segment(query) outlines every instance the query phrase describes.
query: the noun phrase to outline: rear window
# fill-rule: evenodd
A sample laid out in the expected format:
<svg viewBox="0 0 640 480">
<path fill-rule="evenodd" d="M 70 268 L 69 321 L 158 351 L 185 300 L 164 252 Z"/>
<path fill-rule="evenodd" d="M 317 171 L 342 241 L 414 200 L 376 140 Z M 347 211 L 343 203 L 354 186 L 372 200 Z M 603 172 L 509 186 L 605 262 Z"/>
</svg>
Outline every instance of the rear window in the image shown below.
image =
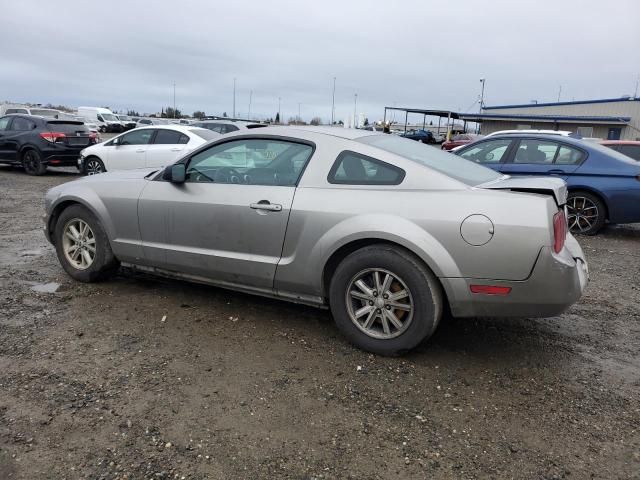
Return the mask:
<svg viewBox="0 0 640 480">
<path fill-rule="evenodd" d="M 203 128 L 193 128 L 188 130 L 194 134 L 207 141 L 215 139 L 219 137 L 219 134 L 210 130 Z"/>
<path fill-rule="evenodd" d="M 31 109 L 31 114 L 37 116 L 57 118 L 61 112 L 55 110 L 43 109 Z"/>
<path fill-rule="evenodd" d="M 63 133 L 77 133 L 88 132 L 89 130 L 83 122 L 77 121 L 51 121 L 47 122 L 48 130 Z"/>
<path fill-rule="evenodd" d="M 403 157 L 435 170 L 468 185 L 474 186 L 501 178 L 501 174 L 493 170 L 470 161 L 453 154 L 407 139 L 398 136 L 381 134 L 368 136 L 356 139 L 357 141 Z"/>
</svg>

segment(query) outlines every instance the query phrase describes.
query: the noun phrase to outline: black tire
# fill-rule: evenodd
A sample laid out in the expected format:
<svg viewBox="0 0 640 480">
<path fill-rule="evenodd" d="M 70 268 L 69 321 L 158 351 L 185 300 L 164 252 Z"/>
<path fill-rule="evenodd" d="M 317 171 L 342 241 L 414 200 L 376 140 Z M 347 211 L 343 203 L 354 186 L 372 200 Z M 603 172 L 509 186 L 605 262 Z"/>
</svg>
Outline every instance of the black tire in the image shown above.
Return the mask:
<svg viewBox="0 0 640 480">
<path fill-rule="evenodd" d="M 101 159 L 95 156 L 90 156 L 85 159 L 84 164 L 84 168 L 83 175 L 93 175 L 106 172 L 106 169 Z"/>
<path fill-rule="evenodd" d="M 383 355 L 399 355 L 416 347 L 435 332 L 443 313 L 443 295 L 439 282 L 433 273 L 416 257 L 410 253 L 390 245 L 379 244 L 362 248 L 348 255 L 338 266 L 330 282 L 330 308 L 338 328 L 352 343 L 364 350 Z M 363 331 L 364 325 L 357 326 L 352 319 L 350 311 L 372 305 L 371 300 L 355 299 L 349 295 L 354 280 L 370 269 L 379 269 L 396 277 L 399 283 L 405 283 L 398 288 L 409 290 L 410 296 L 408 300 L 412 305 L 411 313 L 406 313 L 404 330 L 399 328 L 393 338 L 379 338 Z M 389 307 L 380 305 L 379 310 L 375 304 L 370 308 L 383 315 Z M 372 326 L 382 330 L 382 318 L 377 317 Z M 384 331 L 378 331 L 377 335 L 385 335 Z M 365 281 L 368 287 L 375 285 Z M 387 292 L 394 292 L 390 287 Z M 392 300 L 376 300 L 384 302 Z M 394 316 L 399 311 L 395 309 Z"/>
<path fill-rule="evenodd" d="M 37 150 L 33 149 L 29 149 L 24 151 L 22 155 L 22 165 L 25 171 L 29 175 L 38 176 L 42 175 L 46 172 L 47 166 L 42 161 L 42 156 Z"/>
<path fill-rule="evenodd" d="M 80 205 L 72 205 L 64 210 L 58 218 L 54 231 L 54 240 L 57 256 L 64 270 L 74 279 L 83 282 L 93 282 L 107 279 L 117 271 L 119 264 L 111 249 L 109 241 L 100 222 L 91 211 Z M 84 269 L 78 268 L 67 258 L 64 249 L 64 236 L 67 225 L 79 219 L 88 225 L 93 234 L 95 251 L 92 263 Z"/>
<path fill-rule="evenodd" d="M 106 127 L 104 126 L 100 126 L 99 128 L 99 132 L 102 133 L 106 133 Z"/>
<path fill-rule="evenodd" d="M 596 234 L 604 227 L 607 217 L 607 212 L 605 204 L 598 196 L 586 191 L 570 191 L 567 199 L 568 223 L 570 230 L 573 234 L 580 234 L 592 236 Z M 593 218 L 594 212 L 596 212 Z"/>
</svg>

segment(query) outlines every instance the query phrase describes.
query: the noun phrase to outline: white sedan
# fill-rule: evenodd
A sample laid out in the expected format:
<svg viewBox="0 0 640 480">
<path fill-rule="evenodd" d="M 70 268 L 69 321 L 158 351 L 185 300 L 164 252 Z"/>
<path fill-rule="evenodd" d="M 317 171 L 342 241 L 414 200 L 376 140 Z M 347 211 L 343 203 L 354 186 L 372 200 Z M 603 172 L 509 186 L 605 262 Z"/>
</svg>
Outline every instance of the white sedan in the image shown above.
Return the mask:
<svg viewBox="0 0 640 480">
<path fill-rule="evenodd" d="M 119 135 L 106 142 L 94 145 L 83 150 L 78 161 L 79 170 L 88 175 L 92 175 L 109 171 L 165 166 L 174 162 L 186 153 L 213 139 L 220 137 L 219 134 L 203 128 L 177 125 L 155 125 L 151 127 L 138 128 Z"/>
</svg>

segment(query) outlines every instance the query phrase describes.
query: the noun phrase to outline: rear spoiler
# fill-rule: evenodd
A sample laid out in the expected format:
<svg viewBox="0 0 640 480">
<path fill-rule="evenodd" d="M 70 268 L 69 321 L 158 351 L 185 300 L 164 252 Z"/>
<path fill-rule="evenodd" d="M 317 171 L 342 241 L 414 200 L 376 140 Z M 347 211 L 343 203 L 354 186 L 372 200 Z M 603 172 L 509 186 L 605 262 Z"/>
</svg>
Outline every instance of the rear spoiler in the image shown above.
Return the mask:
<svg viewBox="0 0 640 480">
<path fill-rule="evenodd" d="M 504 176 L 499 179 L 476 186 L 480 188 L 506 190 L 520 192 L 544 194 L 553 196 L 558 206 L 561 207 L 566 204 L 567 198 L 567 186 L 565 181 L 559 178 L 545 177 L 518 177 Z"/>
</svg>

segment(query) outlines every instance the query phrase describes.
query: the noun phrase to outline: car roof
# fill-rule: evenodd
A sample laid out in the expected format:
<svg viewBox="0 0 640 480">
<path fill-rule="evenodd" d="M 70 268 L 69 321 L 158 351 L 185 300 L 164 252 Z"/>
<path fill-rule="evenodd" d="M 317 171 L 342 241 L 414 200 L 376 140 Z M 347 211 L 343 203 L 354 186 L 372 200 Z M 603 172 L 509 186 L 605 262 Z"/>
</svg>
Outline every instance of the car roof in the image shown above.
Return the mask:
<svg viewBox="0 0 640 480">
<path fill-rule="evenodd" d="M 188 132 L 194 130 L 206 130 L 199 127 L 196 127 L 192 125 L 168 124 L 163 124 L 159 125 L 147 125 L 143 127 L 137 127 L 133 130 L 153 129 L 162 129 L 173 130 L 181 132 Z"/>
<path fill-rule="evenodd" d="M 557 142 L 560 141 L 578 146 L 583 146 L 588 145 L 588 142 L 583 141 L 582 139 L 569 136 L 551 134 L 529 133 L 524 133 L 520 134 L 505 134 L 486 136 L 478 141 L 490 140 L 494 140 L 502 138 L 507 139 L 544 139 Z"/>
<path fill-rule="evenodd" d="M 604 140 L 600 142 L 600 144 L 605 145 L 640 145 L 640 141 L 628 140 Z"/>
</svg>

